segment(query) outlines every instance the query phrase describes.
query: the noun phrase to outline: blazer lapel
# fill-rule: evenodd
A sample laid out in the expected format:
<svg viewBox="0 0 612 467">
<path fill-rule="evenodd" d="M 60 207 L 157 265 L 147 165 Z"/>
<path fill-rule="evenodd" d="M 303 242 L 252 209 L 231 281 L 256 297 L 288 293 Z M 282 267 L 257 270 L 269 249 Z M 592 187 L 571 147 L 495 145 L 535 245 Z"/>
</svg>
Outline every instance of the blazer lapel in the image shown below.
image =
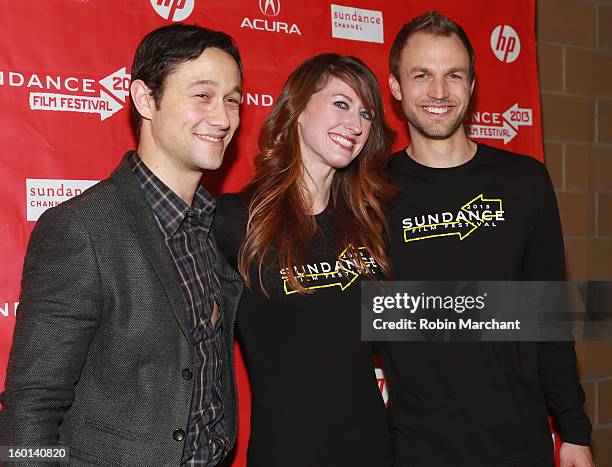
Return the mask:
<svg viewBox="0 0 612 467">
<path fill-rule="evenodd" d="M 116 187 L 119 199 L 128 213 L 127 220 L 134 232 L 143 250 L 153 267 L 164 289 L 179 326 L 186 339 L 191 342 L 191 333 L 183 306 L 183 301 L 180 289 L 180 281 L 173 260 L 167 247 L 163 235 L 158 226 L 153 213 L 136 181 L 128 162 L 129 157 L 134 153 L 130 151 L 124 157 L 121 163 L 111 176 L 111 181 Z"/>
</svg>

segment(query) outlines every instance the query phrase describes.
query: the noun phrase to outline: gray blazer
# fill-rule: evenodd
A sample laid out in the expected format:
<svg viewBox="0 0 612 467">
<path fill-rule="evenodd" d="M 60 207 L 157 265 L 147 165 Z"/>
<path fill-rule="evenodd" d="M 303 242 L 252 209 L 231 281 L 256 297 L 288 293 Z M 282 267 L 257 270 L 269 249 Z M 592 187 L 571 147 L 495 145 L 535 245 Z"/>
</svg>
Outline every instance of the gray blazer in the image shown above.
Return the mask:
<svg viewBox="0 0 612 467">
<path fill-rule="evenodd" d="M 0 445 L 67 445 L 72 465 L 179 465 L 182 456 L 184 441 L 176 430 L 187 431 L 194 381 L 187 369 L 194 371 L 193 347 L 190 342 L 189 318 L 183 307 L 178 275 L 162 234 L 127 162 L 128 153 L 113 174 L 81 195 L 45 212 L 33 230 L 25 260 L 21 296 L 2 400 L 4 407 L 0 412 Z M 218 253 L 218 273 L 223 287 L 219 304 L 223 314 L 223 370 L 222 393 L 231 444 L 235 442 L 237 427 L 237 399 L 233 368 L 233 332 L 236 309 L 243 288 L 238 275 Z"/>
</svg>

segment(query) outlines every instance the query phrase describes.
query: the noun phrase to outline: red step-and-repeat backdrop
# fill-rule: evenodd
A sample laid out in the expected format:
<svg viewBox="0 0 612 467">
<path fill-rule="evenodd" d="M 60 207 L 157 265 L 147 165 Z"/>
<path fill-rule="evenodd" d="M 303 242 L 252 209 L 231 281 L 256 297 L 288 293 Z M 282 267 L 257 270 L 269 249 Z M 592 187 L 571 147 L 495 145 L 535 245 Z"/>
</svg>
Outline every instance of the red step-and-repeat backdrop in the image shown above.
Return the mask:
<svg viewBox="0 0 612 467">
<path fill-rule="evenodd" d="M 390 46 L 401 25 L 420 13 L 434 8 L 460 22 L 470 37 L 477 54 L 475 104 L 469 116 L 469 134 L 473 139 L 542 159 L 541 124 L 534 27 L 535 0 L 517 0 L 509 2 L 434 0 L 334 0 L 226 0 L 0 0 L 0 138 L 0 344 L 0 387 L 2 391 L 19 296 L 23 258 L 31 231 L 42 211 L 71 197 L 109 175 L 125 151 L 136 146 L 129 124 L 129 87 L 131 58 L 140 39 L 152 29 L 179 20 L 229 32 L 236 40 L 243 58 L 245 99 L 241 112 L 241 125 L 221 170 L 206 175 L 203 182 L 213 194 L 238 190 L 250 179 L 258 132 L 289 73 L 306 59 L 318 53 L 330 51 L 361 57 L 378 75 L 390 125 L 399 132 L 394 148 L 399 149 L 407 143 L 406 128 L 387 88 L 387 59 Z M 240 358 L 236 359 L 240 394 L 240 434 L 235 466 L 244 466 L 249 430 L 250 397 L 245 369 Z M 376 371 L 385 396 L 381 370 Z"/>
</svg>

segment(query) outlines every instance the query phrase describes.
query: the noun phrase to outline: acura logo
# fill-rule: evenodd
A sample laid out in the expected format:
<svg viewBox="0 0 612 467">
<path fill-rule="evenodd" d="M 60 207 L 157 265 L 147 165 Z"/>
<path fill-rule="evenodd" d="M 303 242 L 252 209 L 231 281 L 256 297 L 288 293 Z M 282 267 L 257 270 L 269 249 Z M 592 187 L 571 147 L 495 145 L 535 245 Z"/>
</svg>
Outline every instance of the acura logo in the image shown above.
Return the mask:
<svg viewBox="0 0 612 467">
<path fill-rule="evenodd" d="M 260 10 L 264 15 L 269 16 L 275 16 L 279 15 L 280 11 L 280 0 L 259 0 L 259 6 Z"/>
</svg>

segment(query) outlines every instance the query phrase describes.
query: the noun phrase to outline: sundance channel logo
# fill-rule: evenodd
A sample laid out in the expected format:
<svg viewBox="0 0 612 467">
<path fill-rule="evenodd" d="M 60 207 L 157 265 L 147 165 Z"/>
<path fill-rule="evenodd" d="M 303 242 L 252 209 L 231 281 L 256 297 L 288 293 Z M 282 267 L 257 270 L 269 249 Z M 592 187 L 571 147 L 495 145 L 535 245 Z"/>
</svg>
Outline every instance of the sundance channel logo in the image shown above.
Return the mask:
<svg viewBox="0 0 612 467">
<path fill-rule="evenodd" d="M 384 38 L 383 15 L 381 11 L 369 10 L 331 4 L 331 15 L 332 37 L 351 40 L 379 43 L 384 43 Z"/>
<path fill-rule="evenodd" d="M 17 89 L 21 88 L 29 91 L 29 106 L 31 110 L 42 111 L 57 111 L 81 113 L 98 114 L 102 122 L 122 109 L 129 94 L 130 76 L 124 67 L 99 80 L 77 76 L 66 76 L 14 71 L 0 71 L 0 87 L 13 88 Z"/>
<path fill-rule="evenodd" d="M 99 181 L 93 180 L 69 180 L 47 179 L 26 179 L 27 221 L 37 221 L 44 211 L 80 194 Z"/>
</svg>

